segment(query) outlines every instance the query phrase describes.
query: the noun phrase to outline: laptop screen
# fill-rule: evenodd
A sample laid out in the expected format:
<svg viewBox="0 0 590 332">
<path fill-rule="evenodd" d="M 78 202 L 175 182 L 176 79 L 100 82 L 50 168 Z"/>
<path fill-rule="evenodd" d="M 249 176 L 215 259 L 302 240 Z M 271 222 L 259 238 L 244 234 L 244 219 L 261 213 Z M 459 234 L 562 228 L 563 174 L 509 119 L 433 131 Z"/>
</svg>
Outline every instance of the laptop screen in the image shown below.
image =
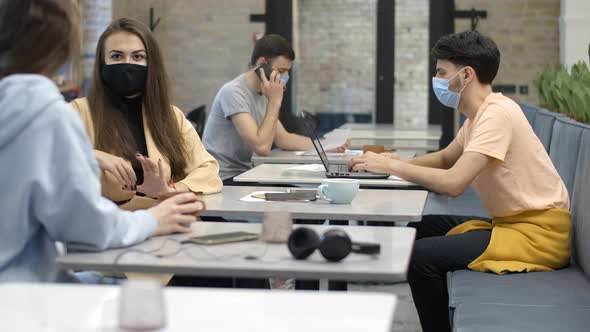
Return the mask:
<svg viewBox="0 0 590 332">
<path fill-rule="evenodd" d="M 309 135 L 313 145 L 321 160 L 326 170 L 329 171 L 329 165 L 330 167 L 329 161 L 319 139 L 316 134 L 314 129 L 309 119 L 302 112 L 301 116 L 303 120 L 305 128 Z"/>
</svg>

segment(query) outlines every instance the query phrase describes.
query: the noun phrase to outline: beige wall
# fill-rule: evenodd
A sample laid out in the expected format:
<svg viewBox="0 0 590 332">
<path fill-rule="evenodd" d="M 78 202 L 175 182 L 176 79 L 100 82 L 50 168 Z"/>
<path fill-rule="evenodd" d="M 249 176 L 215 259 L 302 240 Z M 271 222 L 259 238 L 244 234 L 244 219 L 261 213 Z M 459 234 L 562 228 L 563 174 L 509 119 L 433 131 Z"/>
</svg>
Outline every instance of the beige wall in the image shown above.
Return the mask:
<svg viewBox="0 0 590 332">
<path fill-rule="evenodd" d="M 489 18 L 479 21 L 478 30 L 494 39 L 499 46 L 502 58 L 499 72 L 494 84 L 504 84 L 529 85 L 529 95 L 519 94 L 517 88 L 517 95 L 508 95 L 518 101 L 533 103 L 538 103 L 538 92 L 533 82 L 546 65 L 560 63 L 559 35 L 560 0 L 456 0 L 456 8 L 466 10 L 474 7 L 480 10 L 487 10 Z M 456 24 L 456 31 L 463 31 L 470 28 L 470 21 L 466 19 L 457 19 Z"/>
<path fill-rule="evenodd" d="M 561 6 L 560 29 L 560 55 L 561 63 L 569 67 L 577 62 L 582 61 L 588 63 L 589 57 L 588 48 L 590 44 L 590 1 L 586 0 L 561 0 Z"/>
<path fill-rule="evenodd" d="M 429 0 L 396 0 L 395 27 L 395 52 L 394 121 L 396 127 L 425 129 L 428 124 L 429 63 Z"/>
<path fill-rule="evenodd" d="M 210 104 L 220 86 L 245 70 L 252 47 L 251 34 L 256 31 L 263 31 L 264 25 L 249 23 L 249 14 L 264 12 L 264 0 L 176 0 L 172 1 L 156 0 L 113 0 L 113 18 L 127 16 L 136 18 L 147 24 L 150 5 L 155 8 L 156 16 L 163 19 L 154 32 L 163 50 L 166 66 L 171 78 L 176 104 L 186 112 L 200 104 Z M 345 113 L 372 113 L 375 105 L 376 41 L 376 0 L 296 0 L 295 5 L 296 26 L 294 34 L 299 38 L 297 59 L 298 65 L 297 108 L 316 112 Z M 428 0 L 397 0 L 396 27 L 396 69 L 395 91 L 396 99 L 396 123 L 406 126 L 425 127 L 427 119 L 427 76 Z"/>
<path fill-rule="evenodd" d="M 245 70 L 252 47 L 251 33 L 264 31 L 263 23 L 249 23 L 249 14 L 264 12 L 264 0 L 113 0 L 113 17 L 131 16 L 148 23 L 148 7 L 153 6 L 162 20 L 155 33 L 164 53 L 165 61 L 172 83 L 176 104 L 186 112 L 201 104 L 210 104 L 220 86 Z M 297 107 L 320 112 L 372 113 L 374 108 L 375 80 L 375 56 L 376 0 L 297 0 L 295 36 L 299 36 Z M 502 55 L 501 68 L 495 83 L 503 84 L 528 85 L 529 95 L 516 94 L 510 97 L 523 102 L 538 102 L 534 80 L 546 65 L 559 63 L 559 30 L 560 0 L 456 0 L 457 9 L 483 8 L 488 11 L 488 18 L 480 21 L 478 29 L 493 38 L 499 45 Z M 428 0 L 396 0 L 396 70 L 395 91 L 396 123 L 408 127 L 424 127 L 427 120 L 428 62 Z M 457 20 L 456 25 L 457 31 L 469 29 L 469 20 Z"/>
<path fill-rule="evenodd" d="M 165 64 L 172 83 L 174 101 L 185 113 L 202 104 L 206 104 L 208 110 L 216 93 L 222 85 L 246 70 L 253 45 L 251 32 L 264 31 L 264 24 L 249 22 L 249 15 L 264 12 L 264 0 L 119 0 L 113 0 L 113 17 L 117 18 L 126 16 L 136 18 L 147 24 L 149 20 L 149 6 L 155 7 L 155 17 L 161 17 L 161 21 L 155 30 L 155 35 L 164 54 Z"/>
<path fill-rule="evenodd" d="M 375 105 L 376 13 L 376 0 L 336 0 L 332 1 L 298 0 L 298 17 L 299 25 L 294 28 L 298 30 L 298 47 L 301 51 L 298 55 L 299 70 L 296 76 L 299 78 L 297 102 L 299 108 L 315 112 L 344 113 L 372 113 Z"/>
<path fill-rule="evenodd" d="M 376 80 L 376 34 L 377 0 L 298 0 L 298 24 L 299 46 L 301 50 L 299 65 L 298 106 L 303 109 L 319 112 L 338 113 L 373 113 L 375 106 Z M 428 89 L 428 24 L 429 0 L 396 0 L 395 31 L 395 77 L 394 93 L 395 121 L 397 126 L 408 128 L 425 128 L 427 123 Z"/>
</svg>

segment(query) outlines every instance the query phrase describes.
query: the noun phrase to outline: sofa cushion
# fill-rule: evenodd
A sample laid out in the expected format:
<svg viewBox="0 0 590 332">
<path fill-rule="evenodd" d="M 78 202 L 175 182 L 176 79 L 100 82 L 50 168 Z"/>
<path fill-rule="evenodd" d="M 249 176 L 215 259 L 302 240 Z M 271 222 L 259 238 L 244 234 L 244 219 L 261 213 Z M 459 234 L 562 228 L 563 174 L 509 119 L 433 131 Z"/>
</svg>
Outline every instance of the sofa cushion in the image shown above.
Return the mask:
<svg viewBox="0 0 590 332">
<path fill-rule="evenodd" d="M 545 305 L 590 306 L 590 282 L 578 267 L 576 266 L 550 272 L 517 273 L 504 275 L 500 275 L 462 270 L 447 274 L 447 280 L 449 296 L 449 305 L 452 309 L 462 304 L 486 303 L 520 305 Z"/>
<path fill-rule="evenodd" d="M 554 121 L 558 115 L 557 114 L 544 109 L 541 109 L 537 111 L 532 127 L 534 131 L 547 151 L 549 151 L 552 133 Z"/>
<path fill-rule="evenodd" d="M 588 331 L 590 328 L 590 306 L 584 307 L 551 306 L 539 305 L 519 305 L 491 304 L 485 303 L 483 304 L 476 304 L 462 305 L 456 309 L 452 323 L 453 331 L 460 332 L 485 331 L 500 331 L 504 332 L 513 331 L 524 332 L 528 331 L 535 332 L 549 332 L 560 331 L 577 332 Z"/>
<path fill-rule="evenodd" d="M 536 116 L 537 110 L 538 112 L 539 108 L 533 105 L 527 104 L 519 104 L 524 114 L 531 126 L 533 125 Z"/>
<path fill-rule="evenodd" d="M 573 246 L 573 256 L 574 260 L 582 269 L 586 275 L 590 277 L 590 186 L 590 128 L 586 128 L 582 133 L 580 141 L 580 148 L 577 163 L 576 172 L 576 176 L 571 203 L 572 218 L 573 222 L 572 238 Z"/>
<path fill-rule="evenodd" d="M 549 150 L 552 161 L 567 188 L 571 198 L 572 196 L 580 145 L 580 137 L 586 126 L 565 117 L 560 117 L 555 120 L 552 133 L 550 146 Z"/>
</svg>

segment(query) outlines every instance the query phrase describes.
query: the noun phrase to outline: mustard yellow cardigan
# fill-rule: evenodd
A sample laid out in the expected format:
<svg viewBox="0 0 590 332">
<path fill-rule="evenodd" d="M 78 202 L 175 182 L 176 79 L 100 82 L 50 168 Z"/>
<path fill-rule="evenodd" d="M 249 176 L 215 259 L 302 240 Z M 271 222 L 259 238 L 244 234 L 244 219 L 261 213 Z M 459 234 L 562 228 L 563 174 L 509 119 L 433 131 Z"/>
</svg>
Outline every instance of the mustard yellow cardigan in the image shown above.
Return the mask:
<svg viewBox="0 0 590 332">
<path fill-rule="evenodd" d="M 187 166 L 185 170 L 186 177 L 179 182 L 185 184 L 191 191 L 206 194 L 221 192 L 222 182 L 219 176 L 219 164 L 204 148 L 199 137 L 194 128 L 177 107 L 173 106 L 175 114 L 187 148 L 188 154 Z M 120 206 L 127 210 L 133 210 L 149 208 L 156 204 L 156 200 L 147 197 L 137 196 L 132 192 L 123 190 L 121 185 L 111 173 L 102 171 L 101 176 L 102 192 L 105 197 L 115 202 L 130 201 Z M 87 98 L 79 98 L 70 103 L 80 116 L 93 146 L 95 146 L 94 128 Z M 169 179 L 171 175 L 170 165 L 167 160 L 156 147 L 144 117 L 143 121 L 148 157 L 155 160 L 162 159 L 165 177 Z"/>
<path fill-rule="evenodd" d="M 570 232 L 571 224 L 569 211 L 560 209 L 550 209 L 538 211 L 527 211 L 511 216 L 493 218 L 492 223 L 475 220 L 461 224 L 450 230 L 447 235 L 460 234 L 471 231 L 484 229 L 491 230 L 491 237 L 485 252 L 469 264 L 468 268 L 475 271 L 503 274 L 513 272 L 524 272 L 551 271 L 564 267 L 569 263 L 570 251 Z"/>
</svg>

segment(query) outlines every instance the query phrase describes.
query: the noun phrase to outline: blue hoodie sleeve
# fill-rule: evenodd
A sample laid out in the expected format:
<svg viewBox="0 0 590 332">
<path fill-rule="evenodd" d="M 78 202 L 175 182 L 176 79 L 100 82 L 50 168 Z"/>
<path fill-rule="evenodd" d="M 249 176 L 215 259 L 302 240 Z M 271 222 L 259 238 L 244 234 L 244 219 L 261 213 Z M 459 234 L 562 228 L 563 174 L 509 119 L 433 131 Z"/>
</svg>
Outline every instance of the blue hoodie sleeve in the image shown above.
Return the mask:
<svg viewBox="0 0 590 332">
<path fill-rule="evenodd" d="M 128 246 L 144 240 L 156 232 L 157 222 L 153 216 L 145 210 L 131 212 L 121 210 L 112 202 L 101 195 L 98 164 L 94 156 L 92 148 L 79 117 L 62 99 L 51 104 L 45 112 L 49 117 L 44 125 L 53 141 L 50 158 L 52 165 L 48 165 L 47 176 L 33 186 L 32 190 L 34 214 L 54 240 L 67 243 L 68 247 L 83 250 L 103 250 L 107 248 Z"/>
</svg>

